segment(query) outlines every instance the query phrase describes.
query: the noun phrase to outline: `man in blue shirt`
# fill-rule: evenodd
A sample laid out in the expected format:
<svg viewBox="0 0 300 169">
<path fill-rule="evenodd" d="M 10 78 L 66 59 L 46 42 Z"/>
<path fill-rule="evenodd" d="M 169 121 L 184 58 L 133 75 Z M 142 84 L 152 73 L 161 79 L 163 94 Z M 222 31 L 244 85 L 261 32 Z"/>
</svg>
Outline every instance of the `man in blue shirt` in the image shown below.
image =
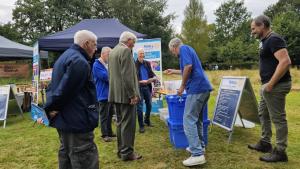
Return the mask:
<svg viewBox="0 0 300 169">
<path fill-rule="evenodd" d="M 144 123 L 148 126 L 152 127 L 153 126 L 150 121 L 150 116 L 152 104 L 152 95 L 151 97 L 152 91 L 152 82 L 156 80 L 156 76 L 152 70 L 150 62 L 144 60 L 144 50 L 145 49 L 142 48 L 138 49 L 138 57 L 135 63 L 137 72 L 138 81 L 139 81 L 140 96 L 140 101 L 137 107 L 137 111 L 139 126 L 139 131 L 140 133 L 144 133 L 145 131 L 144 127 Z M 145 119 L 143 119 L 143 103 L 145 99 L 146 110 L 145 115 Z"/>
<path fill-rule="evenodd" d="M 170 69 L 165 70 L 164 73 L 169 74 L 182 74 L 182 80 L 181 85 L 177 93 L 180 97 L 185 89 L 186 90 L 187 96 L 185 105 L 183 121 L 184 131 L 187 138 L 189 144 L 188 151 L 190 151 L 192 155 L 187 159 L 183 161 L 183 166 L 193 166 L 203 164 L 206 162 L 204 155 L 204 144 L 202 140 L 202 121 L 199 119 L 202 119 L 202 113 L 205 105 L 206 105 L 209 98 L 212 87 L 203 69 L 200 61 L 198 56 L 193 48 L 187 45 L 182 44 L 182 41 L 178 38 L 173 38 L 169 43 L 169 48 L 172 54 L 179 57 L 180 65 L 180 70 Z"/>
<path fill-rule="evenodd" d="M 114 110 L 112 105 L 108 103 L 108 92 L 109 88 L 108 69 L 108 59 L 111 48 L 107 47 L 103 47 L 101 51 L 100 58 L 96 59 L 93 65 L 93 76 L 96 87 L 97 95 L 98 106 L 98 110 L 100 115 L 100 120 L 102 137 L 105 142 L 109 142 L 112 141 L 112 137 L 113 137 L 117 136 L 113 133 L 111 125 L 112 121 L 113 111 Z"/>
</svg>

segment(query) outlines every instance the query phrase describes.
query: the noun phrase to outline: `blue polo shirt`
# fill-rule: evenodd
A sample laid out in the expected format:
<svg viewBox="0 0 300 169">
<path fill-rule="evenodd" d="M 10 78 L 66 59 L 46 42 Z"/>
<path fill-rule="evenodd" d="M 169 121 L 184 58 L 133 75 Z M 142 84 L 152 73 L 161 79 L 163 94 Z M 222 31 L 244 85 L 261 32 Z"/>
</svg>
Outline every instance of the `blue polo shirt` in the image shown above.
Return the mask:
<svg viewBox="0 0 300 169">
<path fill-rule="evenodd" d="M 148 80 L 149 79 L 149 75 L 147 74 L 149 74 L 147 69 L 144 64 L 141 64 L 140 69 L 140 76 L 141 80 Z"/>
<path fill-rule="evenodd" d="M 192 65 L 192 71 L 189 78 L 188 79 L 186 85 L 186 90 L 187 94 L 197 94 L 209 91 L 213 90 L 212 89 L 212 87 L 208 79 L 208 78 L 203 69 L 199 58 L 193 48 L 187 45 L 184 45 L 180 46 L 179 56 L 180 60 L 180 67 L 182 75 L 183 75 L 183 71 L 185 66 L 188 65 Z"/>
</svg>

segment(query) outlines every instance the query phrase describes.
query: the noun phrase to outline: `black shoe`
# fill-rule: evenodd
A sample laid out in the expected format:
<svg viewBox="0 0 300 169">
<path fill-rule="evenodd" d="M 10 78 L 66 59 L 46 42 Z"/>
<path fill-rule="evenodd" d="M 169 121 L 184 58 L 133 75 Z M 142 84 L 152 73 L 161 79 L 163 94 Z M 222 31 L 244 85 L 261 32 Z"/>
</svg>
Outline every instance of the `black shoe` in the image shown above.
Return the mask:
<svg viewBox="0 0 300 169">
<path fill-rule="evenodd" d="M 110 134 L 109 137 L 117 137 L 116 134 Z"/>
<path fill-rule="evenodd" d="M 265 153 L 273 151 L 272 150 L 272 145 L 269 143 L 261 140 L 256 144 L 252 144 L 248 145 L 248 148 L 254 150 Z"/>
<path fill-rule="evenodd" d="M 285 151 L 280 151 L 275 147 L 273 151 L 269 154 L 263 156 L 259 158 L 261 161 L 268 162 L 286 162 L 288 161 L 288 157 Z"/>
<path fill-rule="evenodd" d="M 145 132 L 145 128 L 143 127 L 142 126 L 139 130 L 139 133 L 144 133 Z"/>
</svg>

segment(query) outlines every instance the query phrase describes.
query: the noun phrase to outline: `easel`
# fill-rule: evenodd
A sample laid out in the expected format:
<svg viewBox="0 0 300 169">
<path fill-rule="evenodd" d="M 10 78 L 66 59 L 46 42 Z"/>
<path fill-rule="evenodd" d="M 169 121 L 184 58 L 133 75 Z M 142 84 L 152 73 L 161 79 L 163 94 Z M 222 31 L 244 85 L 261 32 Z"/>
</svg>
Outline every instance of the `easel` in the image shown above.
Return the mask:
<svg viewBox="0 0 300 169">
<path fill-rule="evenodd" d="M 17 90 L 15 85 L 13 84 L 9 85 L 0 86 L 0 121 L 4 121 L 3 124 L 3 128 L 7 127 L 6 126 L 6 122 L 8 113 L 10 111 L 9 108 L 10 107 L 12 107 L 12 104 L 17 105 L 18 109 L 18 111 L 22 116 L 22 118 L 24 118 L 23 113 L 21 106 L 21 102 L 22 98 L 17 96 Z"/>
<path fill-rule="evenodd" d="M 223 128 L 229 132 L 228 143 L 231 143 L 232 137 L 235 122 L 238 114 L 239 116 L 243 127 L 246 128 L 243 118 L 253 122 L 260 123 L 258 116 L 258 108 L 256 98 L 249 80 L 247 77 L 242 77 L 227 76 L 223 77 L 220 85 L 213 119 L 212 124 L 216 125 Z"/>
</svg>

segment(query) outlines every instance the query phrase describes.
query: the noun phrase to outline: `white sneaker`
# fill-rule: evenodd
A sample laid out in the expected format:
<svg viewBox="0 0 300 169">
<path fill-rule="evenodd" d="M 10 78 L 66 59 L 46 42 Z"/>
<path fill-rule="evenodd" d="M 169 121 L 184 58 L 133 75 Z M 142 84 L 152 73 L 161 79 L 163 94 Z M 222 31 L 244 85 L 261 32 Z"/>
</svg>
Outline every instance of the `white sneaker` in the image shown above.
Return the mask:
<svg viewBox="0 0 300 169">
<path fill-rule="evenodd" d="M 192 153 L 189 147 L 187 147 L 186 150 L 187 152 Z M 205 153 L 205 148 L 202 148 L 202 152 Z"/>
<path fill-rule="evenodd" d="M 202 156 L 196 156 L 194 157 L 192 156 L 187 159 L 183 161 L 183 165 L 188 167 L 192 166 L 199 165 L 206 163 L 206 161 L 204 155 L 200 155 Z"/>
<path fill-rule="evenodd" d="M 189 147 L 186 147 L 186 151 L 190 153 L 192 153 Z"/>
</svg>

